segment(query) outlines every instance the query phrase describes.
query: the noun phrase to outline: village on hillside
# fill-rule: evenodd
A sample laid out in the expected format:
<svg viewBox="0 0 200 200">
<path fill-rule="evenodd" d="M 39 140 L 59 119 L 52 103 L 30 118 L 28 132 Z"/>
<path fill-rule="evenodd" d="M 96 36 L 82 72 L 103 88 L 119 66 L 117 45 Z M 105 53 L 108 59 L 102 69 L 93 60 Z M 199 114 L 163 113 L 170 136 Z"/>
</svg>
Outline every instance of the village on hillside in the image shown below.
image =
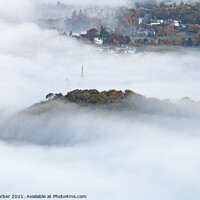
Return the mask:
<svg viewBox="0 0 200 200">
<path fill-rule="evenodd" d="M 166 1 L 158 2 L 155 0 L 146 1 L 135 3 L 130 2 L 128 6 L 114 7 L 87 7 L 78 10 L 75 8 L 64 4 L 59 1 L 55 5 L 53 4 L 49 5 L 49 8 L 62 14 L 62 16 L 54 18 L 41 18 L 38 22 L 41 27 L 56 30 L 62 35 L 67 36 L 74 37 L 84 42 L 99 46 L 99 49 L 105 51 L 125 53 L 133 53 L 136 51 L 136 47 L 151 46 L 159 46 L 164 47 L 168 46 L 173 47 L 196 47 L 200 46 L 200 3 L 191 1 L 178 3 L 171 1 Z M 48 8 L 42 7 L 43 11 Z"/>
</svg>

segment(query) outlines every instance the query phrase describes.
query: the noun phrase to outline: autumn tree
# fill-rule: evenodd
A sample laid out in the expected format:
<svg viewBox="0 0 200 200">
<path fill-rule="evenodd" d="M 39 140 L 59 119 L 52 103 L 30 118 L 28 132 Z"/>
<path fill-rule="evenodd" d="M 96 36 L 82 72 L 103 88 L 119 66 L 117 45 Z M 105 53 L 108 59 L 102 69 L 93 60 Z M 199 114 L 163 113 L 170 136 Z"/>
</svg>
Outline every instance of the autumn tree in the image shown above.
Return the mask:
<svg viewBox="0 0 200 200">
<path fill-rule="evenodd" d="M 200 44 L 200 32 L 199 32 L 195 34 L 193 38 L 194 38 L 194 42 L 197 44 Z"/>
<path fill-rule="evenodd" d="M 98 31 L 99 32 L 97 29 L 93 28 L 87 31 L 87 38 L 93 42 L 95 37 L 99 36 L 98 35 Z"/>
<path fill-rule="evenodd" d="M 133 96 L 134 92 L 130 90 L 125 90 L 124 98 L 125 96 L 125 98 Z"/>
<path fill-rule="evenodd" d="M 169 46 L 173 45 L 172 41 L 170 40 L 163 40 L 162 43 L 164 45 Z"/>
<path fill-rule="evenodd" d="M 119 20 L 117 25 L 115 29 L 117 33 L 122 34 L 126 34 L 127 28 L 128 28 L 134 25 L 137 25 L 139 21 L 139 17 L 138 12 L 134 9 L 129 9 L 125 7 L 119 10 L 118 16 L 118 20 Z"/>
<path fill-rule="evenodd" d="M 173 44 L 176 46 L 182 46 L 182 38 L 180 37 L 178 38 L 177 38 L 173 40 Z"/>
<path fill-rule="evenodd" d="M 165 35 L 169 36 L 174 34 L 174 27 L 173 26 L 169 26 L 169 25 L 164 28 Z"/>
<path fill-rule="evenodd" d="M 162 27 L 160 25 L 158 28 L 158 34 L 157 32 L 158 36 L 164 36 L 165 34 L 165 33 Z"/>
<path fill-rule="evenodd" d="M 157 46 L 158 44 L 155 40 L 151 40 L 149 44 L 152 46 Z"/>
<path fill-rule="evenodd" d="M 194 24 L 190 26 L 189 31 L 196 33 L 199 31 L 199 25 L 198 24 Z"/>
</svg>

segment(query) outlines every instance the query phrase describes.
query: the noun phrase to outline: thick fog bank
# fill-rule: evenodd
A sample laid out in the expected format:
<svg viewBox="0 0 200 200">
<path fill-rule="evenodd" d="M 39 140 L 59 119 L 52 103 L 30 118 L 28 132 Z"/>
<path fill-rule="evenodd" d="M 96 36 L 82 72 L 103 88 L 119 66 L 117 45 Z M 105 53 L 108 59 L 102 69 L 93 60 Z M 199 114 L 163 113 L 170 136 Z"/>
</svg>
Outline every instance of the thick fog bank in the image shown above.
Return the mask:
<svg viewBox="0 0 200 200">
<path fill-rule="evenodd" d="M 142 131 L 145 138 L 145 134 L 149 134 L 148 128 L 154 137 L 155 132 L 150 130 L 153 128 L 161 135 L 166 131 L 169 135 L 181 137 L 199 137 L 200 127 L 199 123 L 200 109 L 200 103 L 196 103 L 189 100 L 183 100 L 175 104 L 167 100 L 163 101 L 152 99 L 139 98 L 134 97 L 128 101 L 133 103 L 133 108 L 128 108 L 120 111 L 114 110 L 105 110 L 104 107 L 95 106 L 83 107 L 77 104 L 60 102 L 55 100 L 51 100 L 45 103 L 40 103 L 15 114 L 15 115 L 8 117 L 2 117 L 0 121 L 0 139 L 12 143 L 22 144 L 27 143 L 48 146 L 74 146 L 92 142 L 93 143 L 100 142 L 101 140 L 114 139 L 118 137 L 127 136 L 135 134 L 140 134 L 142 126 L 148 132 Z"/>
<path fill-rule="evenodd" d="M 154 99 L 144 105 L 141 112 L 111 112 L 82 108 L 75 104 L 54 102 L 51 108 L 47 103 L 35 108 L 28 108 L 8 119 L 0 120 L 0 152 L 1 164 L 0 168 L 1 178 L 0 188 L 2 193 L 9 193 L 32 194 L 82 194 L 87 195 L 87 199 L 107 200 L 114 199 L 118 200 L 123 199 L 154 200 L 199 199 L 200 175 L 199 171 L 200 163 L 199 155 L 200 151 L 200 144 L 199 104 L 194 104 L 190 102 L 181 102 L 177 105 L 162 101 L 162 105 L 158 105 Z"/>
<path fill-rule="evenodd" d="M 191 199 L 198 200 L 199 198 L 200 176 L 199 172 L 200 162 L 199 156 L 200 150 L 200 136 L 199 138 L 200 127 L 199 118 L 193 117 L 181 117 L 157 115 L 152 116 L 146 115 L 141 115 L 131 116 L 89 112 L 68 113 L 64 111 L 59 114 L 55 112 L 48 116 L 44 115 L 28 117 L 12 119 L 6 124 L 1 123 L 0 127 L 1 137 L 7 137 L 7 142 L 0 142 L 0 156 L 1 164 L 0 168 L 1 178 L 0 188 L 2 193 L 19 193 L 28 194 L 43 193 L 50 194 L 59 193 L 64 194 L 68 193 L 73 194 L 86 194 L 88 199 L 104 199 L 108 200 L 113 199 L 119 200 L 123 198 L 127 199 L 150 200 L 161 200 Z"/>
</svg>

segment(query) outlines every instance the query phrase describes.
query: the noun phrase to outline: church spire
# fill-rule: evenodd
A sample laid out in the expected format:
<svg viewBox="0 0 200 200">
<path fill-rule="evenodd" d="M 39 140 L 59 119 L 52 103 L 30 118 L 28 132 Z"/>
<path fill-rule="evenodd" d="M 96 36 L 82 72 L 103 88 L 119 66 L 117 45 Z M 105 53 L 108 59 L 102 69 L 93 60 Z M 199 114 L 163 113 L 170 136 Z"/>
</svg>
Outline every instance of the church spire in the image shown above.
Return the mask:
<svg viewBox="0 0 200 200">
<path fill-rule="evenodd" d="M 84 78 L 84 75 L 83 66 L 82 64 L 81 76 L 81 78 Z"/>
</svg>

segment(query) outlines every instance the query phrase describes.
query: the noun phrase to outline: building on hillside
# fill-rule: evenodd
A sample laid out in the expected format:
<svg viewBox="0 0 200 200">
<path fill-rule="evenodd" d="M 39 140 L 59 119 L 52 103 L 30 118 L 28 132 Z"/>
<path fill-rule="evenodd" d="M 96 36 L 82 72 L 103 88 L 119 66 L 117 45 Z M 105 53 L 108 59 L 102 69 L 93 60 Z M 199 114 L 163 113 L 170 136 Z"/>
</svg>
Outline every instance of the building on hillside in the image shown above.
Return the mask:
<svg viewBox="0 0 200 200">
<path fill-rule="evenodd" d="M 103 42 L 102 38 L 98 37 L 95 37 L 94 39 L 94 43 L 97 45 L 102 45 L 103 43 Z"/>
<path fill-rule="evenodd" d="M 148 29 L 148 37 L 154 37 L 155 35 L 155 30 L 154 29 L 150 29 L 149 31 Z"/>
<path fill-rule="evenodd" d="M 174 25 L 175 27 L 179 27 L 179 21 L 178 20 L 174 20 L 173 26 Z"/>
<path fill-rule="evenodd" d="M 148 36 L 148 30 L 144 29 L 141 29 L 137 31 L 137 36 Z"/>
<path fill-rule="evenodd" d="M 72 32 L 72 36 L 75 37 L 80 37 L 80 33 L 76 33 Z"/>
<path fill-rule="evenodd" d="M 139 18 L 139 20 L 138 24 L 141 24 L 143 22 L 143 18 Z"/>
<path fill-rule="evenodd" d="M 157 22 L 161 24 L 165 23 L 164 22 L 164 20 L 162 19 L 158 19 Z"/>
<path fill-rule="evenodd" d="M 81 35 L 86 35 L 87 33 L 87 31 L 81 30 Z"/>
<path fill-rule="evenodd" d="M 161 24 L 158 22 L 151 22 L 150 26 L 151 25 L 152 26 L 156 26 Z"/>
</svg>

